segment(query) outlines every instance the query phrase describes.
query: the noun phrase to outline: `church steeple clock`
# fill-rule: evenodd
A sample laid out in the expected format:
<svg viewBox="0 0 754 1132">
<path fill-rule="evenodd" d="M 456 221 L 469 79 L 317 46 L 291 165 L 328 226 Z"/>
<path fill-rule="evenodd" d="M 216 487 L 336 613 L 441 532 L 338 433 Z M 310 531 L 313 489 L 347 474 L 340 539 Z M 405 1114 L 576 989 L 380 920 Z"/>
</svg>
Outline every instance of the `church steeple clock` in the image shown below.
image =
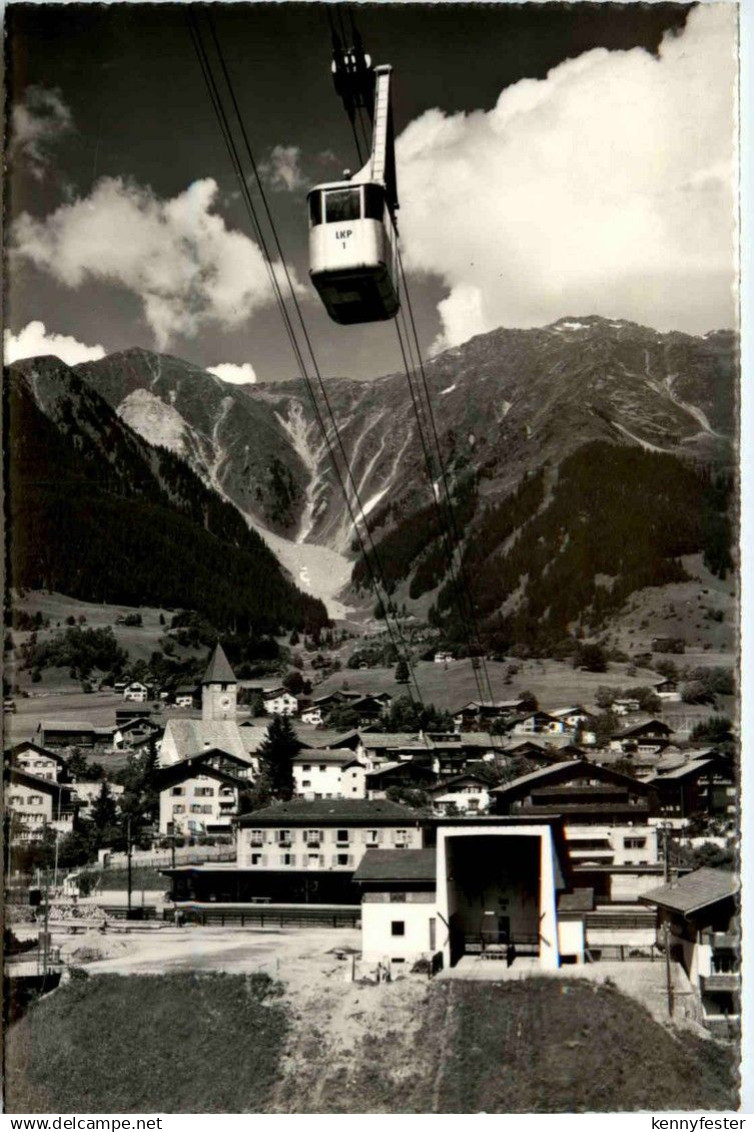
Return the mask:
<svg viewBox="0 0 754 1132">
<path fill-rule="evenodd" d="M 214 650 L 202 681 L 202 717 L 204 721 L 235 720 L 237 703 L 237 680 L 228 660 L 219 642 Z"/>
</svg>

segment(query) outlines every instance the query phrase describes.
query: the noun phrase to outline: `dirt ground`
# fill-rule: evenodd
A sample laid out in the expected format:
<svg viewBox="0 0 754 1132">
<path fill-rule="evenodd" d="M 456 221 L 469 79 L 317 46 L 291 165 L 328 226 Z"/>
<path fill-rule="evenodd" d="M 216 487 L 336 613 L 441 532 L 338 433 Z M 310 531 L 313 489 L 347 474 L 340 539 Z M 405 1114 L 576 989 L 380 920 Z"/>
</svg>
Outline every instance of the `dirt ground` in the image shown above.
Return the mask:
<svg viewBox="0 0 754 1132">
<path fill-rule="evenodd" d="M 369 1041 L 389 1037 L 405 1050 L 405 1065 L 412 1064 L 412 1044 L 420 1023 L 420 1008 L 431 986 L 425 976 L 408 976 L 388 985 L 351 981 L 352 956 L 360 950 L 360 932 L 356 929 L 306 928 L 273 929 L 177 927 L 132 928 L 126 932 L 124 924 L 103 934 L 95 928 L 77 936 L 56 931 L 53 939 L 66 963 L 85 969 L 92 978 L 100 974 L 159 974 L 175 971 L 265 973 L 283 983 L 291 1024 L 280 1077 L 270 1112 L 317 1112 L 325 1102 L 319 1099 L 325 1090 L 332 1092 L 333 1080 L 360 1059 L 356 1051 Z"/>
<path fill-rule="evenodd" d="M 409 974 L 391 983 L 352 981 L 352 965 L 360 950 L 360 932 L 356 929 L 307 928 L 263 929 L 159 925 L 141 926 L 118 924 L 102 934 L 96 927 L 74 936 L 59 928 L 53 931 L 53 944 L 60 945 L 63 962 L 84 969 L 92 978 L 100 974 L 145 975 L 183 971 L 241 973 L 266 973 L 283 985 L 290 1025 L 280 1073 L 268 1111 L 275 1113 L 341 1111 L 332 1107 L 341 1082 L 357 1083 L 375 1053 L 390 1051 L 390 1089 L 396 1088 L 404 1072 L 408 1086 L 410 1074 L 434 1072 L 431 1062 L 417 1054 L 417 1043 L 433 985 L 426 976 Z M 604 963 L 553 972 L 553 977 L 584 978 L 596 983 L 610 983 L 646 1008 L 658 1022 L 668 1026 L 663 963 Z M 708 1037 L 695 1018 L 683 972 L 678 969 L 673 977 L 676 1007 L 672 1028 Z M 488 978 L 525 978 L 533 972 L 486 963 L 481 974 Z M 475 977 L 475 971 L 462 971 L 460 967 L 440 975 L 441 980 Z M 35 934 L 31 928 L 18 934 Z"/>
</svg>

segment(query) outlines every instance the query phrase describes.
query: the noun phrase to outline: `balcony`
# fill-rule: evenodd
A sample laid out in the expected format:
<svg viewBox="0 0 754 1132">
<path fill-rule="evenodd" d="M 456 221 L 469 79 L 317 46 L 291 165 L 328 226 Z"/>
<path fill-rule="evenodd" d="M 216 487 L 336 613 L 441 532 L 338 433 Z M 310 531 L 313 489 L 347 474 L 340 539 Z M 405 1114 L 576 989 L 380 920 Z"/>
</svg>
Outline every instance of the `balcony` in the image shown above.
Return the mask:
<svg viewBox="0 0 754 1132">
<path fill-rule="evenodd" d="M 701 942 L 708 944 L 715 950 L 725 950 L 738 951 L 740 946 L 740 940 L 738 935 L 733 932 L 722 932 L 706 930 L 701 933 Z"/>
<path fill-rule="evenodd" d="M 740 990 L 740 972 L 728 972 L 726 973 L 718 973 L 700 977 L 700 987 L 703 994 L 724 993 L 738 993 Z"/>
</svg>

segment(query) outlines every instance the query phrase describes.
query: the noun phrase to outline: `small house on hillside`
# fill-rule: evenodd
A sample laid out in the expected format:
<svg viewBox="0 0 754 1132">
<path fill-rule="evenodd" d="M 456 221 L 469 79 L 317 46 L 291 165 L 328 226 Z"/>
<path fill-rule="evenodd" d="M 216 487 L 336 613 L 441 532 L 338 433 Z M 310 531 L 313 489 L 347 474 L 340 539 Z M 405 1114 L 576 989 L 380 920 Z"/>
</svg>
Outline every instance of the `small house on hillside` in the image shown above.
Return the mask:
<svg viewBox="0 0 754 1132">
<path fill-rule="evenodd" d="M 302 711 L 300 717 L 302 722 L 317 727 L 321 727 L 324 721 L 322 708 L 318 706 L 312 706 Z"/>
<path fill-rule="evenodd" d="M 676 703 L 681 702 L 682 698 L 681 692 L 677 681 L 673 679 L 667 678 L 656 684 L 654 688 L 655 693 L 663 702 Z"/>
<path fill-rule="evenodd" d="M 150 688 L 144 683 L 137 681 L 133 681 L 126 686 L 123 690 L 123 696 L 124 700 L 136 703 L 145 703 L 150 695 Z"/>
<path fill-rule="evenodd" d="M 298 710 L 298 699 L 291 693 L 282 687 L 278 687 L 264 692 L 263 697 L 264 708 L 267 713 L 273 715 L 278 715 L 293 716 Z"/>
<path fill-rule="evenodd" d="M 490 782 L 486 779 L 470 773 L 466 773 L 443 781 L 429 790 L 433 808 L 441 813 L 484 813 L 490 808 Z"/>
<path fill-rule="evenodd" d="M 184 709 L 190 709 L 198 706 L 199 701 L 196 687 L 192 685 L 181 685 L 176 688 L 174 698 L 175 706 Z"/>
<path fill-rule="evenodd" d="M 94 747 L 98 741 L 97 730 L 92 723 L 86 721 L 66 720 L 41 720 L 38 725 L 35 734 L 35 741 L 41 748 L 58 749 L 73 747 Z"/>
<path fill-rule="evenodd" d="M 658 753 L 664 750 L 670 743 L 673 732 L 668 725 L 658 719 L 651 719 L 645 722 L 632 725 L 610 735 L 609 746 L 611 750 L 619 750 L 628 755 L 635 754 L 647 754 Z"/>
<path fill-rule="evenodd" d="M 457 710 L 453 716 L 454 727 L 458 731 L 468 731 L 487 727 L 494 722 L 506 723 L 512 721 L 514 717 L 523 711 L 526 701 L 522 699 L 512 699 L 497 701 L 470 701 Z"/>
<path fill-rule="evenodd" d="M 556 735 L 563 734 L 567 729 L 564 720 L 548 712 L 537 710 L 516 719 L 513 725 L 512 732 L 513 736 L 524 736 L 533 734 L 542 735 Z"/>
<path fill-rule="evenodd" d="M 640 711 L 640 703 L 638 699 L 630 697 L 626 698 L 624 697 L 613 700 L 611 706 L 611 710 L 615 716 L 623 716 L 635 714 Z"/>
</svg>

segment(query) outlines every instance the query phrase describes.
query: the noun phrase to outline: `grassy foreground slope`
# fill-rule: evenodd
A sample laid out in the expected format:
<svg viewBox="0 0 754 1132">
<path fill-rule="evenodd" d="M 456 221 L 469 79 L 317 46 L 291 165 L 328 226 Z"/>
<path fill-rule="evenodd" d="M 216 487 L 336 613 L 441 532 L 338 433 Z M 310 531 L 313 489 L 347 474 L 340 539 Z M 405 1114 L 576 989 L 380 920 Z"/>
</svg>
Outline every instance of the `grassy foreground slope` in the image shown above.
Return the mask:
<svg viewBox="0 0 754 1132">
<path fill-rule="evenodd" d="M 502 984 L 441 981 L 420 988 L 414 983 L 342 988 L 350 1034 L 345 1046 L 324 1000 L 316 999 L 311 1018 L 264 976 L 179 974 L 159 976 L 102 976 L 70 984 L 37 1005 L 8 1034 L 6 1062 L 6 1109 L 11 1112 L 173 1112 L 425 1113 L 733 1110 L 738 1106 L 736 1050 L 683 1032 L 676 1036 L 655 1022 L 644 1008 L 611 987 L 575 979 L 538 978 Z"/>
<path fill-rule="evenodd" d="M 264 1110 L 275 1082 L 287 1027 L 286 1012 L 278 1001 L 279 988 L 266 975 L 182 974 L 135 976 L 104 975 L 87 981 L 75 980 L 35 1006 L 7 1035 L 5 1105 L 8 1112 L 126 1113 L 131 1112 L 239 1112 Z"/>
<path fill-rule="evenodd" d="M 347 1064 L 312 1067 L 312 1076 L 327 1076 L 317 1112 L 356 1113 L 398 1112 L 419 1113 L 520 1113 L 731 1110 L 738 1108 L 737 1052 L 684 1032 L 677 1037 L 654 1021 L 643 1007 L 611 987 L 580 980 L 537 978 L 503 984 L 441 981 L 431 986 L 424 1001 L 419 1029 L 404 1040 L 407 1028 L 399 1027 L 380 1034 L 367 1032 Z M 306 1094 L 284 1091 L 289 1111 L 308 1112 Z"/>
</svg>

